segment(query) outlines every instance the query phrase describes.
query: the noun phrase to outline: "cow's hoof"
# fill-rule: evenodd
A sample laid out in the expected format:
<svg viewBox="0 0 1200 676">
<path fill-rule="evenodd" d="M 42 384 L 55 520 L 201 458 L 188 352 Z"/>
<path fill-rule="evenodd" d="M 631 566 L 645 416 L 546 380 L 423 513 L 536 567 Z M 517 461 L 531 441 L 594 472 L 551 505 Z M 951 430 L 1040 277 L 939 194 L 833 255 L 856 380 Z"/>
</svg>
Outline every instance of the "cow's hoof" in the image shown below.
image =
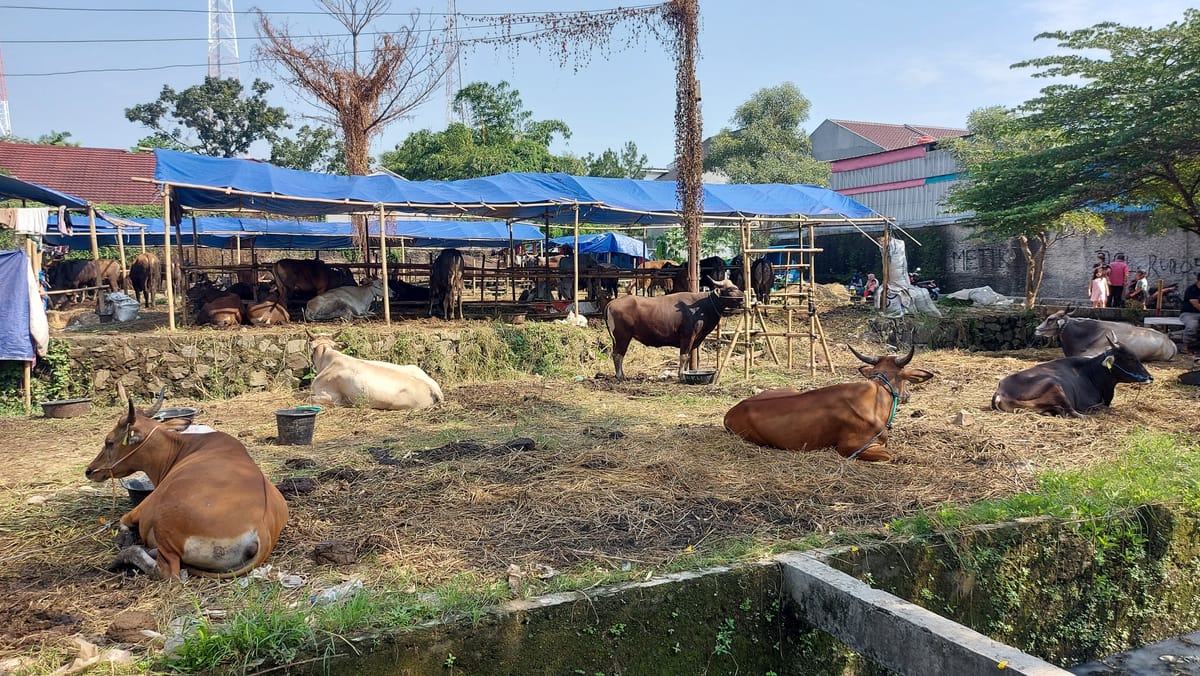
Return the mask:
<svg viewBox="0 0 1200 676">
<path fill-rule="evenodd" d="M 118 548 L 123 550 L 128 547 L 141 544 L 139 533 L 122 524 L 121 524 L 115 537 L 115 543 Z"/>
</svg>

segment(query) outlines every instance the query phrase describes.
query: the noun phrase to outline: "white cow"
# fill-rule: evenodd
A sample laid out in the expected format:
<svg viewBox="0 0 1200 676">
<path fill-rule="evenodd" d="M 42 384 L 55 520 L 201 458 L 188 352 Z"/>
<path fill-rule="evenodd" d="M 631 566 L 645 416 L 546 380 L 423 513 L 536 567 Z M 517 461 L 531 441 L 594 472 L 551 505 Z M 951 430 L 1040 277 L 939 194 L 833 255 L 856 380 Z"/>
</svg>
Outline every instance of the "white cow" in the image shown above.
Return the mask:
<svg viewBox="0 0 1200 676">
<path fill-rule="evenodd" d="M 307 321 L 321 321 L 342 318 L 356 318 L 368 316 L 370 306 L 376 297 L 382 297 L 384 290 L 384 281 L 379 278 L 372 278 L 357 286 L 345 286 L 329 290 L 309 300 L 304 309 L 304 316 Z"/>
<path fill-rule="evenodd" d="M 330 405 L 363 406 L 374 409 L 395 410 L 428 408 L 440 402 L 444 399 L 440 386 L 416 365 L 400 365 L 386 362 L 357 359 L 340 352 L 330 334 L 309 334 L 313 355 L 315 375 L 312 385 L 312 399 L 314 403 Z"/>
</svg>

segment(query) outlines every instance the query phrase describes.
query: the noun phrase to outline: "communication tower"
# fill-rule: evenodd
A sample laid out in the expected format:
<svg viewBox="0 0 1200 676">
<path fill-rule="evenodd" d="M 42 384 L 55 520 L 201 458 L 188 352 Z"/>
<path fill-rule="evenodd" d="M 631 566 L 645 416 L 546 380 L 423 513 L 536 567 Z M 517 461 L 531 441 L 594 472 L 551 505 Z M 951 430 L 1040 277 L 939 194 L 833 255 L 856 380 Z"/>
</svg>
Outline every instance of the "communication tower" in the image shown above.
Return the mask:
<svg viewBox="0 0 1200 676">
<path fill-rule="evenodd" d="M 463 117 L 462 110 L 454 105 L 454 98 L 461 86 L 460 45 L 457 24 L 456 0 L 447 0 L 445 47 L 446 68 L 445 75 L 446 110 L 446 120 L 447 126 L 456 121 L 462 121 Z"/>
<path fill-rule="evenodd" d="M 9 112 L 8 97 L 6 89 L 2 54 L 0 54 L 0 137 L 7 137 L 12 135 L 12 130 Z"/>
<path fill-rule="evenodd" d="M 240 80 L 239 60 L 233 0 L 208 0 L 208 76 L 224 79 L 232 78 Z"/>
</svg>

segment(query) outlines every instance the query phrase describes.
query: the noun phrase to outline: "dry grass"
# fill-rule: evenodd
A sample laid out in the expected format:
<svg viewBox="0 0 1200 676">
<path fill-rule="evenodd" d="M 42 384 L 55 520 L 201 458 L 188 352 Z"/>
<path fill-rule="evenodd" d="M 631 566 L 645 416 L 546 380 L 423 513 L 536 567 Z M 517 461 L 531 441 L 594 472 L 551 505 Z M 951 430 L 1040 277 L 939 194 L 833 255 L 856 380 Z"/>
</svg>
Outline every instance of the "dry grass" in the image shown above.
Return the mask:
<svg viewBox="0 0 1200 676">
<path fill-rule="evenodd" d="M 836 372 L 816 379 L 759 365 L 750 384 L 729 373 L 720 386 L 691 387 L 650 379 L 617 383 L 607 378 L 507 381 L 446 388 L 447 403 L 433 410 L 405 413 L 332 408 L 319 414 L 313 447 L 276 447 L 274 410 L 302 402 L 300 392 L 264 392 L 224 401 L 169 402 L 201 408 L 197 420 L 240 437 L 271 479 L 312 477 L 317 490 L 289 499 L 293 516 L 271 561 L 276 568 L 322 582 L 356 574 L 372 585 L 395 588 L 440 584 L 467 572 L 485 580 L 502 579 L 508 565 L 616 568 L 629 561 L 642 570 L 665 567 L 685 552 L 743 538 L 769 546 L 821 533 L 881 527 L 887 521 L 947 502 L 967 502 L 1013 494 L 1029 486 L 1036 469 L 1087 466 L 1114 458 L 1125 435 L 1136 428 L 1194 432 L 1198 390 L 1174 384 L 1184 362 L 1150 367 L 1157 381 L 1138 388 L 1121 385 L 1112 411 L 1079 420 L 991 412 L 987 407 L 999 377 L 1058 355 L 1049 349 L 993 354 L 940 351 L 917 355 L 914 364 L 937 372 L 900 411 L 889 442 L 899 461 L 885 465 L 846 462 L 832 452 L 790 453 L 747 445 L 720 427 L 725 410 L 760 387 L 789 383 L 803 387 L 857 379 L 845 349 L 835 347 Z M 114 550 L 108 533 L 97 532 L 102 522 L 120 516 L 127 504 L 109 485 L 93 486 L 83 478 L 83 468 L 99 450 L 102 437 L 120 414 L 110 407 L 70 420 L 0 419 L 0 436 L 16 441 L 1 448 L 0 555 L 0 656 L 18 654 L 67 634 L 100 635 L 115 612 L 134 608 L 155 613 L 162 623 L 181 610 L 218 603 L 231 584 L 192 579 L 183 587 L 105 571 Z M 315 543 L 334 539 L 352 541 L 363 557 L 357 565 L 318 566 L 311 557 Z M 626 365 L 629 373 L 656 374 L 668 365 L 671 351 L 636 347 Z M 826 326 L 832 335 L 861 337 L 861 325 Z M 316 461 L 315 469 L 287 470 L 285 461 L 302 457 Z M 518 436 L 535 440 L 531 450 L 504 446 Z M 974 419 L 961 427 L 953 421 L 961 409 Z M 868 352 L 882 349 L 853 340 Z"/>
</svg>

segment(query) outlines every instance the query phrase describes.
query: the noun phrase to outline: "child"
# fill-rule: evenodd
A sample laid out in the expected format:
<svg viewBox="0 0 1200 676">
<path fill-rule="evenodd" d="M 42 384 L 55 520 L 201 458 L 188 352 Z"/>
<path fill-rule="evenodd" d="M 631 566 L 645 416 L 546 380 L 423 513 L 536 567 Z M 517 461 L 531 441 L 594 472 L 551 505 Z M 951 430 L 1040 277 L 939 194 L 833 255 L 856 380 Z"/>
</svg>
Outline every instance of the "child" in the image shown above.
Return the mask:
<svg viewBox="0 0 1200 676">
<path fill-rule="evenodd" d="M 1096 267 L 1093 272 L 1093 277 L 1089 283 L 1089 296 L 1092 307 L 1105 307 L 1109 294 L 1108 282 L 1105 276 L 1105 272 L 1103 267 Z"/>
</svg>

